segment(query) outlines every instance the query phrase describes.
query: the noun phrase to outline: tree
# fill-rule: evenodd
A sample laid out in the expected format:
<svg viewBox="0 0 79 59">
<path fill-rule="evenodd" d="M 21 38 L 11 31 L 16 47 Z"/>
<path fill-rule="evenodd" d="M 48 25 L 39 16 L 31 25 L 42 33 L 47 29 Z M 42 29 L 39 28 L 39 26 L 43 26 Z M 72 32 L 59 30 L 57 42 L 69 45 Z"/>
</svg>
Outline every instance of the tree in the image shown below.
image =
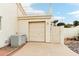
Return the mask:
<svg viewBox="0 0 79 59">
<path fill-rule="evenodd" d="M 77 21 L 73 21 L 73 25 L 76 26 L 78 26 L 79 25 L 79 21 L 75 20 Z"/>
<path fill-rule="evenodd" d="M 58 26 L 64 26 L 66 24 L 63 22 L 61 22 L 56 25 Z"/>
<path fill-rule="evenodd" d="M 64 27 L 67 28 L 71 28 L 72 25 L 73 27 L 73 24 L 65 24 Z"/>
<path fill-rule="evenodd" d="M 57 20 L 55 20 L 53 21 L 54 25 L 55 26 L 57 25 L 55 24 L 59 21 Z"/>
</svg>

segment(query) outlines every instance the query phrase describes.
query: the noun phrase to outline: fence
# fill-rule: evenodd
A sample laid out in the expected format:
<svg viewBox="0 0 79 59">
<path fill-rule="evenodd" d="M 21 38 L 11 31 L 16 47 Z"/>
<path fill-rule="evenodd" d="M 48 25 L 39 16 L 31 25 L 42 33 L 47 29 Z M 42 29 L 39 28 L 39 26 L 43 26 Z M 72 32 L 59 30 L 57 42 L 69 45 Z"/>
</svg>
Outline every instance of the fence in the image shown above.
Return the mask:
<svg viewBox="0 0 79 59">
<path fill-rule="evenodd" d="M 68 38 L 70 38 L 78 35 L 79 31 L 79 26 L 71 28 L 64 28 L 64 38 L 70 37 Z"/>
<path fill-rule="evenodd" d="M 64 40 L 63 31 L 64 27 L 62 26 L 56 26 L 54 27 L 52 26 L 51 38 L 51 42 L 55 43 L 59 43 L 63 44 Z"/>
</svg>

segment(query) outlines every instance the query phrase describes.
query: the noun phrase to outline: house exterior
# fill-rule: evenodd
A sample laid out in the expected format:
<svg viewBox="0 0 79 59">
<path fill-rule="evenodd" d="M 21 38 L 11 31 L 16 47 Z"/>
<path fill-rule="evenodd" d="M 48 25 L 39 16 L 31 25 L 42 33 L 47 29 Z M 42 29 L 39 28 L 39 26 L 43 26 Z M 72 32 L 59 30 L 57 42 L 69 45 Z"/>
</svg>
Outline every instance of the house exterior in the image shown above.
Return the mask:
<svg viewBox="0 0 79 59">
<path fill-rule="evenodd" d="M 0 27 L 1 25 L 0 34 L 0 47 L 3 47 L 8 44 L 8 40 L 11 35 L 15 35 L 17 31 L 17 18 L 18 16 L 22 16 L 25 15 L 23 12 L 21 7 L 20 6 L 19 8 L 20 4 L 12 3 L 1 3 L 0 6 L 0 13 L 1 19 L 1 23 Z"/>
<path fill-rule="evenodd" d="M 26 34 L 27 36 L 27 41 L 32 41 L 45 42 L 50 42 L 49 38 L 50 40 L 50 22 L 51 16 L 28 16 L 26 17 L 18 17 L 19 25 L 20 25 L 19 28 L 19 32 L 17 33 L 22 34 Z"/>
<path fill-rule="evenodd" d="M 61 36 L 58 35 L 61 35 L 61 31 L 60 33 L 61 30 L 60 28 L 54 28 L 54 27 L 51 23 L 51 16 L 50 15 L 46 15 L 34 16 L 27 16 L 27 15 L 22 7 L 22 5 L 18 3 L 19 4 L 13 3 L 3 3 L 5 4 L 0 4 L 0 10 L 1 22 L 0 37 L 0 47 L 2 47 L 6 46 L 9 42 L 9 40 L 8 40 L 11 35 L 21 35 L 26 34 L 27 37 L 27 41 L 32 42 L 45 42 L 56 43 L 54 42 L 58 43 L 62 43 L 61 42 L 63 39 L 63 37 L 61 41 Z M 56 30 L 60 30 L 60 31 L 56 32 L 60 34 L 54 34 Z M 53 34 L 55 36 L 53 37 L 52 36 Z M 53 38 L 56 37 L 59 37 L 57 38 Z"/>
</svg>

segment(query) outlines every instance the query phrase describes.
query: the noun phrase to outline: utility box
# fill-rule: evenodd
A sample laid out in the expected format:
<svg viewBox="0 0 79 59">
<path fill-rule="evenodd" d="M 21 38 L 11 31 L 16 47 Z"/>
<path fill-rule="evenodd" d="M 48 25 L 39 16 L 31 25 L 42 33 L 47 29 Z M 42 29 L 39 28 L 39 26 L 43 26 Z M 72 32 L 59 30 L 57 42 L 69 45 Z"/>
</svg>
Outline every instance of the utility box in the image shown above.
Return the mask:
<svg viewBox="0 0 79 59">
<path fill-rule="evenodd" d="M 26 35 L 22 35 L 16 36 L 18 35 L 13 35 L 10 37 L 11 43 L 11 47 L 18 47 L 26 43 L 27 39 L 26 41 Z"/>
</svg>

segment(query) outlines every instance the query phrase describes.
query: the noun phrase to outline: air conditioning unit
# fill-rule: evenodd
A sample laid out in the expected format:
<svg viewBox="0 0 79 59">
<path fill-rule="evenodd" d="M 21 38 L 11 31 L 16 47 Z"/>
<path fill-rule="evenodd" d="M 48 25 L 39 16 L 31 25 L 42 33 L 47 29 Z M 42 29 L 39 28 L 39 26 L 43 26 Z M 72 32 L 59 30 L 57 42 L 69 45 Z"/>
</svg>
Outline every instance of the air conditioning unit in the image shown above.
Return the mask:
<svg viewBox="0 0 79 59">
<path fill-rule="evenodd" d="M 26 43 L 27 39 L 26 40 L 26 35 L 22 35 L 16 36 L 18 35 L 13 35 L 10 37 L 11 43 L 11 47 L 18 47 Z"/>
</svg>

